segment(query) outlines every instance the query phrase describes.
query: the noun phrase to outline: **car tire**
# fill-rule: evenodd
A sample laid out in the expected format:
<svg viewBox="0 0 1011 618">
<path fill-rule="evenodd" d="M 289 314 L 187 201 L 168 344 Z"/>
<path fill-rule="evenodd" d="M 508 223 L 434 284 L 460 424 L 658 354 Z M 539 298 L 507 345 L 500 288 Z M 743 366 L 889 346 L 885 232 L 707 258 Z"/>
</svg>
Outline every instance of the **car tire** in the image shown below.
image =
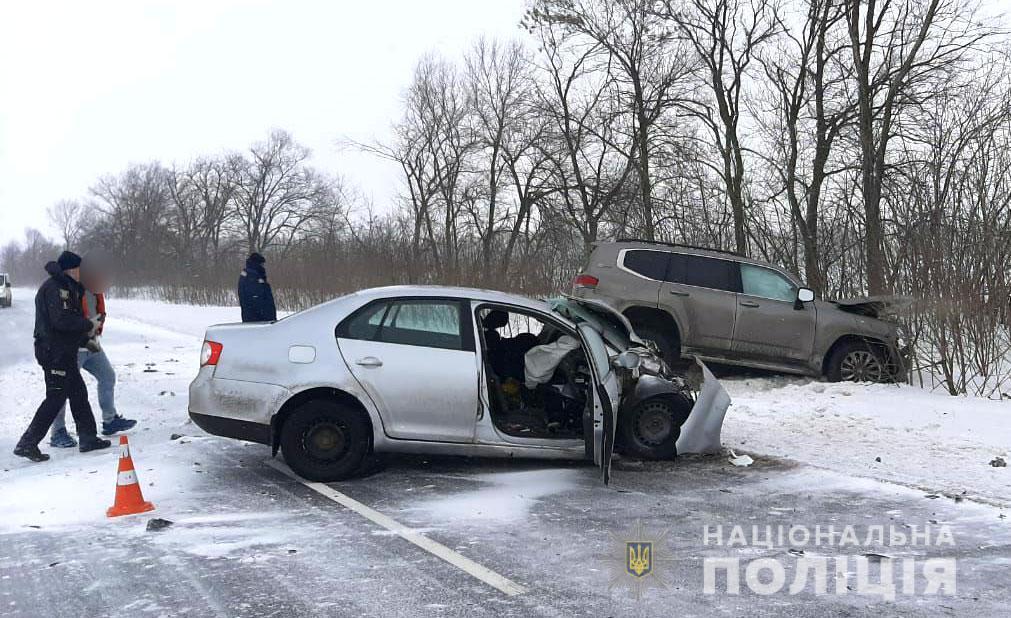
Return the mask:
<svg viewBox="0 0 1011 618">
<path fill-rule="evenodd" d="M 829 382 L 841 382 L 845 381 L 862 382 L 889 382 L 889 375 L 886 361 L 882 357 L 881 352 L 874 344 L 861 341 L 848 341 L 839 345 L 832 353 L 827 364 L 826 377 Z"/>
<path fill-rule="evenodd" d="M 301 477 L 313 482 L 327 482 L 343 480 L 356 476 L 360 472 L 371 449 L 372 435 L 371 424 L 367 416 L 359 410 L 335 402 L 323 400 L 312 400 L 295 409 L 284 423 L 281 430 L 280 445 L 284 460 L 293 471 Z"/>
<path fill-rule="evenodd" d="M 657 460 L 673 459 L 677 456 L 676 442 L 680 435 L 680 429 L 688 417 L 693 406 L 692 400 L 683 394 L 649 398 L 640 402 L 628 412 L 622 412 L 618 420 L 617 435 L 617 443 L 622 454 L 642 459 Z"/>
<path fill-rule="evenodd" d="M 636 333 L 641 339 L 652 341 L 656 344 L 661 356 L 668 365 L 672 365 L 680 360 L 681 355 L 680 340 L 676 333 L 667 333 L 651 326 L 641 326 L 633 327 Z"/>
</svg>

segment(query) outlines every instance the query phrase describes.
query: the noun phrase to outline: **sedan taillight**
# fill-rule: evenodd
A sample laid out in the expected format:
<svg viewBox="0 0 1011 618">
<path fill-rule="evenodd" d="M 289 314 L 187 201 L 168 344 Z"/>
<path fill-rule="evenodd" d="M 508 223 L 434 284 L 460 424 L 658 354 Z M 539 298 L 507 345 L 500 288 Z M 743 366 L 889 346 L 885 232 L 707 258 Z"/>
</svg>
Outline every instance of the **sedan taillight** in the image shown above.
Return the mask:
<svg viewBox="0 0 1011 618">
<path fill-rule="evenodd" d="M 580 274 L 575 277 L 573 284 L 575 288 L 589 288 L 591 289 L 596 288 L 599 282 L 599 278 L 586 274 Z"/>
<path fill-rule="evenodd" d="M 217 342 L 205 340 L 202 347 L 200 361 L 200 366 L 215 365 L 217 364 L 224 346 Z"/>
</svg>

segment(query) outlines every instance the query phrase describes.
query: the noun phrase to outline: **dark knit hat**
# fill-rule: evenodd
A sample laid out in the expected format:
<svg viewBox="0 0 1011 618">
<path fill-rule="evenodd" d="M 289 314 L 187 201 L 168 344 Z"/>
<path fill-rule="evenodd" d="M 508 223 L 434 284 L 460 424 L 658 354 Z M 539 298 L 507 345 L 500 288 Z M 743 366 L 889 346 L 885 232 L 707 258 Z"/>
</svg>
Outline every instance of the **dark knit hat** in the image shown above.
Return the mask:
<svg viewBox="0 0 1011 618">
<path fill-rule="evenodd" d="M 65 251 L 58 257 L 57 262 L 61 270 L 65 271 L 80 267 L 82 262 L 82 258 L 76 254 L 70 251 Z"/>
<path fill-rule="evenodd" d="M 257 252 L 253 252 L 247 257 L 247 262 L 260 265 L 264 264 L 266 260 L 261 254 Z"/>
</svg>

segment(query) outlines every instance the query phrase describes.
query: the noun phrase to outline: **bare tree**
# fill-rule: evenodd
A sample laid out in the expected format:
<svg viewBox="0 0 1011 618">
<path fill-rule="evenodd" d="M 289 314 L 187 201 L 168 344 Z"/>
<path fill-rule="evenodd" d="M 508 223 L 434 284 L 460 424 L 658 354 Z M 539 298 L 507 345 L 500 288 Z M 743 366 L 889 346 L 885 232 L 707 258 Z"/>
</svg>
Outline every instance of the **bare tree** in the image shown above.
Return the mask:
<svg viewBox="0 0 1011 618">
<path fill-rule="evenodd" d="M 516 143 L 525 124 L 529 121 L 529 98 L 532 90 L 529 75 L 530 64 L 522 45 L 516 41 L 506 44 L 480 38 L 465 57 L 467 100 L 468 107 L 474 118 L 473 127 L 476 146 L 481 149 L 483 161 L 480 165 L 483 189 L 482 199 L 477 201 L 485 207 L 481 211 L 473 210 L 471 215 L 482 245 L 481 257 L 484 274 L 489 272 L 496 235 L 507 219 L 500 204 L 503 185 L 509 182 L 509 159 L 515 160 L 522 145 Z"/>
<path fill-rule="evenodd" d="M 778 113 L 772 119 L 758 118 L 773 135 L 773 148 L 764 158 L 776 171 L 785 194 L 793 221 L 800 233 L 807 284 L 819 294 L 825 292 L 825 276 L 821 264 L 822 256 L 819 241 L 819 216 L 823 206 L 823 188 L 830 174 L 830 157 L 844 130 L 850 127 L 856 104 L 845 88 L 844 77 L 839 65 L 847 49 L 842 40 L 845 15 L 845 0 L 805 0 L 806 8 L 801 26 L 797 28 L 781 21 L 785 42 L 761 57 L 768 89 L 772 92 L 774 108 Z"/>
<path fill-rule="evenodd" d="M 682 101 L 680 106 L 709 129 L 721 162 L 717 170 L 726 187 L 727 197 L 733 211 L 735 244 L 738 252 L 746 252 L 748 245 L 745 194 L 745 147 L 742 143 L 740 128 L 746 74 L 759 49 L 776 35 L 779 26 L 774 0 L 667 0 L 662 14 L 671 21 L 692 49 L 699 64 L 698 77 L 709 92 L 709 98 L 697 97 Z"/>
<path fill-rule="evenodd" d="M 654 239 L 653 182 L 651 167 L 654 157 L 653 149 L 662 132 L 658 126 L 665 114 L 679 100 L 686 96 L 687 86 L 686 78 L 692 69 L 687 51 L 669 29 L 668 24 L 653 11 L 654 2 L 650 0 L 537 0 L 525 19 L 528 24 L 553 24 L 558 25 L 595 43 L 591 50 L 606 53 L 611 61 L 605 65 L 620 88 L 614 94 L 627 105 L 631 116 L 632 148 L 627 155 L 634 161 L 638 178 L 642 215 L 643 235 L 648 239 Z"/>
<path fill-rule="evenodd" d="M 60 232 L 64 247 L 70 249 L 78 246 L 83 233 L 93 218 L 93 214 L 84 202 L 77 200 L 61 200 L 47 210 L 47 214 L 50 220 Z"/>
<path fill-rule="evenodd" d="M 900 114 L 907 108 L 922 104 L 936 84 L 942 82 L 966 62 L 974 49 L 995 32 L 976 21 L 974 6 L 965 0 L 846 0 L 847 22 L 851 48 L 853 79 L 858 100 L 858 119 L 862 193 L 865 222 L 865 247 L 868 291 L 872 294 L 885 293 L 890 287 L 886 277 L 882 204 L 883 187 L 888 171 L 889 144 L 895 138 Z"/>
<path fill-rule="evenodd" d="M 308 167 L 309 150 L 295 142 L 286 131 L 275 130 L 266 141 L 255 144 L 250 150 L 241 172 L 241 178 L 233 198 L 236 220 L 244 235 L 246 244 L 250 251 L 259 251 L 275 246 L 285 250 L 288 243 L 312 217 L 311 207 L 323 189 L 323 184 L 315 171 Z"/>
<path fill-rule="evenodd" d="M 621 112 L 617 98 L 617 84 L 608 68 L 610 57 L 599 53 L 600 44 L 594 41 L 581 41 L 572 36 L 568 29 L 554 20 L 529 21 L 529 28 L 539 36 L 544 56 L 542 71 L 544 78 L 537 86 L 539 113 L 550 120 L 541 149 L 551 162 L 555 192 L 548 208 L 578 233 L 583 245 L 582 253 L 587 255 L 591 244 L 599 238 L 601 224 L 617 209 L 628 179 L 636 170 L 629 156 L 634 142 L 632 136 L 621 130 Z"/>
</svg>

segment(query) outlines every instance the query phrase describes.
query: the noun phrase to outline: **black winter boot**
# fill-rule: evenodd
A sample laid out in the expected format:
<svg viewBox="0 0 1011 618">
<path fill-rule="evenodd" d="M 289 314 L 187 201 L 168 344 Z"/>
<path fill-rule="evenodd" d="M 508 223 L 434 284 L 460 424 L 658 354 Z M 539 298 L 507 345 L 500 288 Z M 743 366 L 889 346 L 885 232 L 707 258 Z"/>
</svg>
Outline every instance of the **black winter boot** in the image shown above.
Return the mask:
<svg viewBox="0 0 1011 618">
<path fill-rule="evenodd" d="M 79 451 L 83 453 L 91 451 L 104 449 L 111 446 L 111 441 L 99 438 L 97 436 L 85 437 L 81 436 L 79 443 Z"/>
<path fill-rule="evenodd" d="M 17 445 L 13 453 L 17 456 L 26 458 L 33 462 L 43 462 L 50 459 L 49 455 L 41 452 L 38 446 L 27 446 Z"/>
</svg>

